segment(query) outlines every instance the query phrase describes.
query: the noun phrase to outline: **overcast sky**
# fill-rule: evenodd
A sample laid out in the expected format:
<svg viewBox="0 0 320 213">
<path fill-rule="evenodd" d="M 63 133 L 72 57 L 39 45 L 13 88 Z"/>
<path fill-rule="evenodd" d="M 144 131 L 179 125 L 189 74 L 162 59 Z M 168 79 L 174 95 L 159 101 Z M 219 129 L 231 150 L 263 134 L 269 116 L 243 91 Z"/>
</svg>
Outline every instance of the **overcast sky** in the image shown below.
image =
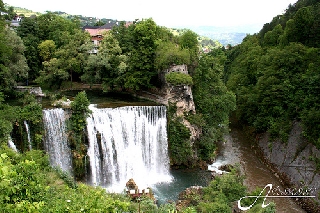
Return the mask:
<svg viewBox="0 0 320 213">
<path fill-rule="evenodd" d="M 77 0 L 12 0 L 3 0 L 3 2 L 13 6 L 18 6 L 38 12 L 53 11 L 62 11 L 74 15 L 79 15 L 115 19 L 120 21 L 124 20 L 129 21 L 138 18 L 153 18 L 157 25 L 169 27 L 192 26 L 223 26 L 228 27 L 232 26 L 257 25 L 263 26 L 263 24 L 270 22 L 274 16 L 282 14 L 289 4 L 293 4 L 298 0 L 160 0 Z"/>
</svg>

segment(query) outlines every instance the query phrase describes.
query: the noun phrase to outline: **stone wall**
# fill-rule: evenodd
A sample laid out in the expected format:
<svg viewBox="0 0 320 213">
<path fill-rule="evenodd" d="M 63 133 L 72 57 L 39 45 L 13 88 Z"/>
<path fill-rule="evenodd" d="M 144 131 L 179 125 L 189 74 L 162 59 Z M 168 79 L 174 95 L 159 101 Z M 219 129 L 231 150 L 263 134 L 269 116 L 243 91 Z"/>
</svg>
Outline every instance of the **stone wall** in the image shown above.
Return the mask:
<svg viewBox="0 0 320 213">
<path fill-rule="evenodd" d="M 169 69 L 164 70 L 159 74 L 159 78 L 162 84 L 162 85 L 166 84 L 165 75 L 172 72 L 178 72 L 186 74 L 188 74 L 188 70 L 187 65 L 173 65 L 168 68 Z"/>
<path fill-rule="evenodd" d="M 34 94 L 34 95 L 39 97 L 43 97 L 45 96 L 42 91 L 41 87 L 28 87 L 22 86 L 18 86 L 15 88 L 17 91 L 24 92 L 29 92 L 30 94 Z"/>
</svg>

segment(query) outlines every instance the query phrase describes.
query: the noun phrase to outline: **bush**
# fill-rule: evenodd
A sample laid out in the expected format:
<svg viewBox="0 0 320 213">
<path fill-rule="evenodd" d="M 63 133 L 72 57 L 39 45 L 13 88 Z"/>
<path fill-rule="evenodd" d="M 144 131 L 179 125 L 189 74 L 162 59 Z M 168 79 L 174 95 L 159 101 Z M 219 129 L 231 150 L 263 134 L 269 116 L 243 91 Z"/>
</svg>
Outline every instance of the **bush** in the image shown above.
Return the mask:
<svg viewBox="0 0 320 213">
<path fill-rule="evenodd" d="M 89 108 L 90 102 L 87 97 L 85 91 L 83 91 L 78 93 L 71 104 L 71 109 L 72 113 L 70 119 L 70 130 L 68 139 L 73 155 L 73 168 L 75 177 L 79 180 L 85 176 L 85 157 L 87 149 L 84 143 L 85 135 L 84 131 L 86 127 L 86 118 L 90 116 L 91 111 Z"/>
<path fill-rule="evenodd" d="M 176 72 L 171 72 L 165 76 L 167 82 L 174 85 L 174 86 L 183 85 L 189 85 L 189 86 L 193 85 L 193 81 L 191 76 L 187 74 Z"/>
<path fill-rule="evenodd" d="M 190 140 L 190 130 L 178 121 L 176 120 L 172 120 L 170 121 L 169 122 L 168 129 L 169 147 L 169 151 L 171 163 L 177 165 L 188 165 L 188 163 L 189 159 L 192 154 L 192 148 L 189 140 Z"/>
<path fill-rule="evenodd" d="M 128 212 L 129 208 L 132 204 L 129 198 L 124 195 L 118 194 L 108 194 L 105 189 L 92 187 L 84 184 L 80 184 L 76 187 L 70 188 L 70 181 L 65 178 L 69 183 L 59 178 L 59 174 L 53 171 L 47 164 L 47 157 L 39 152 L 35 151 L 22 154 L 12 152 L 5 148 L 0 150 L 0 206 L 1 212 L 87 212 Z M 137 208 L 132 208 L 133 212 L 137 212 Z M 8 151 L 7 155 L 4 151 Z M 29 159 L 34 158 L 34 160 Z"/>
</svg>

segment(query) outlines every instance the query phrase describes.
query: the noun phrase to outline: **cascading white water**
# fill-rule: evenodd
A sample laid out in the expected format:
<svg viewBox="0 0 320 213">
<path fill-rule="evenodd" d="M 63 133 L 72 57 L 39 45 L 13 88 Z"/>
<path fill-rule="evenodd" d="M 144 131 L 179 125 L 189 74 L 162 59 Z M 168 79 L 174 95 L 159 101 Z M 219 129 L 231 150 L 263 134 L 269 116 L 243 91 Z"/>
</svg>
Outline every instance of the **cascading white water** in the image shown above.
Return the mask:
<svg viewBox="0 0 320 213">
<path fill-rule="evenodd" d="M 13 149 L 15 152 L 19 152 L 18 151 L 13 141 L 12 140 L 12 139 L 9 135 L 8 140 L 8 144 L 9 148 Z"/>
<path fill-rule="evenodd" d="M 145 187 L 157 183 L 172 180 L 169 171 L 169 165 L 166 122 L 166 106 L 142 106 L 113 108 L 97 108 L 93 105 L 89 105 L 92 112 L 91 116 L 87 120 L 87 126 L 89 142 L 88 154 L 90 161 L 90 184 L 103 186 L 115 192 L 123 190 L 127 181 L 132 177 L 139 187 Z"/>
<path fill-rule="evenodd" d="M 29 150 L 33 149 L 32 148 L 31 140 L 29 126 L 27 122 L 28 121 L 24 121 L 24 124 L 26 129 L 28 142 Z"/>
<path fill-rule="evenodd" d="M 49 155 L 50 162 L 53 167 L 60 167 L 64 171 L 72 173 L 72 169 L 71 152 L 68 146 L 66 128 L 65 119 L 66 121 L 65 111 L 59 107 L 55 109 L 47 109 L 43 110 L 43 115 L 45 134 L 45 148 Z"/>
</svg>

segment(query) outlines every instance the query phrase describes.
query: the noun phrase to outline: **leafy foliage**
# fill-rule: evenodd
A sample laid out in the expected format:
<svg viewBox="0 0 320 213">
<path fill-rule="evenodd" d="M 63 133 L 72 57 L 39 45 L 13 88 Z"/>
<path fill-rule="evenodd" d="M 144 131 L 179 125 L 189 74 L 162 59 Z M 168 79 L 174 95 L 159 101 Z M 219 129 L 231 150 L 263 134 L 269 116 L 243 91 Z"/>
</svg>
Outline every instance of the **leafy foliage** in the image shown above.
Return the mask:
<svg viewBox="0 0 320 213">
<path fill-rule="evenodd" d="M 198 64 L 199 56 L 199 48 L 198 35 L 194 32 L 190 30 L 186 30 L 179 38 L 179 44 L 180 44 L 182 49 L 186 49 L 189 51 L 190 55 L 190 64 L 187 64 L 189 68 L 189 72 L 192 74 L 194 70 Z"/>
<path fill-rule="evenodd" d="M 121 212 L 128 211 L 131 204 L 129 198 L 122 195 L 118 195 L 108 194 L 103 188 L 95 188 L 80 183 L 77 188 L 69 188 L 49 166 L 48 158 L 39 151 L 28 152 L 25 154 L 18 154 L 6 148 L 0 150 L 0 186 L 1 190 L 0 195 L 0 207 L 3 212 L 91 212 Z"/>
<path fill-rule="evenodd" d="M 161 71 L 166 69 L 172 65 L 175 64 L 190 64 L 190 54 L 188 50 L 186 49 L 182 49 L 176 44 L 170 41 L 160 41 L 157 48 L 156 55 L 155 63 L 156 69 Z"/>
<path fill-rule="evenodd" d="M 151 86 L 150 82 L 152 77 L 156 75 L 154 63 L 156 50 L 156 33 L 157 27 L 155 22 L 151 19 L 147 19 L 138 22 L 135 26 L 132 32 L 132 38 L 134 42 L 132 44 L 131 55 L 129 59 L 129 69 L 125 76 L 126 81 L 124 86 L 129 89 L 135 90 L 139 90 L 141 88 L 150 88 Z"/>
<path fill-rule="evenodd" d="M 24 122 L 27 122 L 30 127 L 32 127 L 32 131 L 30 132 L 30 136 L 36 139 L 36 135 L 41 138 L 42 130 L 42 106 L 36 100 L 34 96 L 27 93 L 22 95 L 21 97 L 18 96 L 20 103 L 16 106 L 12 106 L 8 104 L 3 102 L 4 100 L 3 94 L 0 91 L 0 143 L 3 142 L 7 143 L 9 135 L 13 135 L 16 141 L 16 144 L 21 151 L 27 150 L 29 145 L 27 139 L 26 135 L 24 130 L 23 132 Z M 33 141 L 32 146 L 39 148 L 41 147 L 42 139 Z"/>
<path fill-rule="evenodd" d="M 201 212 L 224 213 L 231 213 L 235 203 L 242 198 L 248 195 L 258 195 L 262 191 L 259 189 L 251 193 L 247 193 L 247 188 L 243 185 L 244 177 L 240 175 L 239 167 L 237 165 L 231 172 L 215 177 L 215 179 L 211 181 L 207 187 L 203 187 L 202 190 L 193 192 L 191 190 L 186 198 L 188 201 L 188 205 L 181 210 L 183 212 Z M 248 212 L 275 213 L 275 205 L 276 204 L 272 203 L 265 208 L 262 208 L 263 197 L 259 199 L 255 204 L 252 199 L 247 198 L 241 200 L 241 206 L 246 207 L 252 204 L 254 205 L 252 207 Z"/>
<path fill-rule="evenodd" d="M 53 40 L 46 40 L 39 44 L 38 48 L 39 50 L 39 54 L 43 59 L 44 61 L 48 61 L 52 58 L 54 51 L 55 53 L 56 46 Z"/>
<path fill-rule="evenodd" d="M 50 12 L 36 17 L 24 18 L 21 24 L 17 31 L 19 35 L 27 46 L 26 58 L 31 71 L 29 75 L 30 80 L 34 80 L 37 79 L 37 82 L 49 87 L 54 86 L 58 88 L 63 80 L 70 78 L 71 82 L 74 77 L 79 77 L 83 71 L 83 64 L 91 47 L 90 37 L 79 29 L 79 24 L 75 21 L 71 21 Z"/>
<path fill-rule="evenodd" d="M 104 91 L 112 90 L 116 87 L 123 87 L 125 80 L 125 76 L 127 69 L 127 56 L 123 55 L 119 43 L 111 33 L 105 33 L 102 41 L 101 41 L 97 55 L 90 55 L 87 61 L 85 68 L 85 72 L 81 79 L 91 84 L 96 83 L 102 83 Z"/>
<path fill-rule="evenodd" d="M 199 155 L 205 160 L 209 160 L 213 158 L 215 147 L 216 149 L 215 143 L 223 138 L 223 135 L 228 131 L 229 119 L 229 115 L 231 111 L 235 110 L 235 96 L 232 92 L 228 91 L 222 80 L 223 65 L 226 59 L 225 53 L 221 49 L 217 49 L 208 54 L 202 56 L 199 62 L 199 65 L 195 71 L 193 78 L 194 82 L 193 91 L 194 98 L 197 110 L 197 114 L 200 114 L 205 122 L 205 125 L 202 124 L 203 134 L 197 144 Z"/>
<path fill-rule="evenodd" d="M 20 37 L 18 37 L 16 33 L 8 28 L 0 25 L 1 29 L 0 30 L 0 85 L 0 92 L 9 93 L 12 88 L 17 85 L 18 80 L 24 80 L 27 76 L 28 68 L 24 54 L 25 47 Z"/>
<path fill-rule="evenodd" d="M 294 5 L 290 5 L 285 14 L 282 16 L 275 17 L 271 23 L 265 25 L 259 34 L 247 36 L 242 43 L 228 52 L 228 59 L 226 64 L 225 73 L 228 88 L 235 92 L 237 99 L 237 113 L 238 117 L 241 121 L 254 127 L 257 132 L 268 131 L 273 138 L 278 138 L 285 142 L 287 141 L 293 121 L 301 121 L 304 130 L 304 134 L 310 142 L 319 147 L 320 136 L 317 130 L 319 126 L 318 120 L 319 102 L 318 94 L 319 90 L 319 40 L 318 35 L 313 34 L 318 31 L 319 19 L 317 15 L 319 11 L 319 4 L 314 1 L 299 1 Z"/>
<path fill-rule="evenodd" d="M 70 122 L 70 126 L 69 141 L 71 148 L 73 156 L 73 162 L 72 160 L 73 166 L 74 174 L 76 178 L 80 179 L 84 177 L 85 169 L 86 166 L 85 157 L 87 149 L 85 143 L 85 138 L 86 118 L 90 115 L 91 111 L 89 108 L 90 101 L 87 98 L 85 91 L 83 91 L 78 93 L 71 104 L 71 115 L 69 120 Z"/>
<path fill-rule="evenodd" d="M 89 115 L 91 112 L 88 107 L 90 103 L 88 99 L 87 100 L 86 92 L 84 91 L 78 93 L 71 104 L 71 106 L 72 114 L 70 118 L 71 122 L 71 129 L 77 133 L 83 132 L 86 126 L 86 119 Z"/>
<path fill-rule="evenodd" d="M 187 166 L 189 161 L 191 160 L 190 158 L 192 154 L 192 148 L 190 142 L 190 136 L 191 134 L 188 128 L 182 124 L 180 119 L 173 116 L 176 111 L 176 107 L 175 107 L 171 105 L 169 106 L 168 115 L 168 131 L 169 145 L 168 143 L 169 151 L 170 162 L 172 165 L 176 165 Z"/>
<path fill-rule="evenodd" d="M 192 77 L 190 75 L 178 72 L 172 72 L 168 74 L 166 74 L 165 78 L 167 82 L 175 86 L 184 85 L 192 86 L 191 85 L 193 84 Z"/>
</svg>

